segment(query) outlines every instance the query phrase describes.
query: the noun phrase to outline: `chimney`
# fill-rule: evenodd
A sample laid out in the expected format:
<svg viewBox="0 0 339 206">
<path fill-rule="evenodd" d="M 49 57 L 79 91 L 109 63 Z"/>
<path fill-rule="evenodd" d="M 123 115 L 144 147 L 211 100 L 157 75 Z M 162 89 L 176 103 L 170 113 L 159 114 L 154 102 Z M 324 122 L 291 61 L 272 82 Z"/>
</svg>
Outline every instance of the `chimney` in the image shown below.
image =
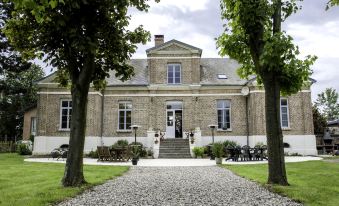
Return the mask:
<svg viewBox="0 0 339 206">
<path fill-rule="evenodd" d="M 164 43 L 164 35 L 154 35 L 155 46 L 158 46 Z"/>
</svg>

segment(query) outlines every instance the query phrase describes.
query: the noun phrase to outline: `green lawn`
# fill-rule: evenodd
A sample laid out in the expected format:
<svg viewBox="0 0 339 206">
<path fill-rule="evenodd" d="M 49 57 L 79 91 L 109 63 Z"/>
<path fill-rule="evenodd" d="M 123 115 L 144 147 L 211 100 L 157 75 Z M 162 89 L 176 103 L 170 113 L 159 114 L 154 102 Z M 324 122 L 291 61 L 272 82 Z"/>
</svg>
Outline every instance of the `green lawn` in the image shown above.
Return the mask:
<svg viewBox="0 0 339 206">
<path fill-rule="evenodd" d="M 310 162 L 292 163 L 287 163 L 286 167 L 288 175 L 288 180 L 291 185 L 286 187 L 278 186 L 273 186 L 271 189 L 276 192 L 308 205 L 317 205 L 335 206 L 339 205 L 339 163 L 333 163 L 321 161 L 308 161 Z M 262 184 L 265 184 L 267 180 L 267 164 L 258 164 L 256 165 L 223 165 L 223 167 L 229 169 L 239 176 L 245 177 L 248 179 L 256 181 Z"/>
<path fill-rule="evenodd" d="M 107 180 L 120 175 L 127 171 L 129 167 L 107 166 L 84 166 L 84 172 L 85 178 L 89 184 L 80 188 L 63 188 L 61 185 L 61 180 L 64 170 L 64 164 L 40 163 L 32 163 L 24 162 L 22 157 L 16 154 L 0 154 L 0 206 L 6 206 L 23 205 L 31 206 L 48 205 L 76 195 L 80 193 L 91 186 L 103 183 Z"/>
</svg>

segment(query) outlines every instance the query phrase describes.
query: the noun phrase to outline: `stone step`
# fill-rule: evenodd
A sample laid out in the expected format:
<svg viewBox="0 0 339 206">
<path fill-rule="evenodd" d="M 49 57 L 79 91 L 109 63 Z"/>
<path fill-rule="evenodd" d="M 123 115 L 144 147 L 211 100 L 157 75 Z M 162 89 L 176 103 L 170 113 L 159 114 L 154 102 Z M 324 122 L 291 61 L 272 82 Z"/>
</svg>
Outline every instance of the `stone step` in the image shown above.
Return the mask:
<svg viewBox="0 0 339 206">
<path fill-rule="evenodd" d="M 190 151 L 189 148 L 185 147 L 181 148 L 173 148 L 169 147 L 171 148 L 167 147 L 163 147 L 165 148 L 160 148 L 161 151 Z"/>
<path fill-rule="evenodd" d="M 172 159 L 173 157 L 173 159 L 188 158 L 192 158 L 191 155 L 180 155 L 182 154 L 169 155 L 165 154 L 167 155 L 159 155 L 159 158 L 163 158 Z"/>
</svg>

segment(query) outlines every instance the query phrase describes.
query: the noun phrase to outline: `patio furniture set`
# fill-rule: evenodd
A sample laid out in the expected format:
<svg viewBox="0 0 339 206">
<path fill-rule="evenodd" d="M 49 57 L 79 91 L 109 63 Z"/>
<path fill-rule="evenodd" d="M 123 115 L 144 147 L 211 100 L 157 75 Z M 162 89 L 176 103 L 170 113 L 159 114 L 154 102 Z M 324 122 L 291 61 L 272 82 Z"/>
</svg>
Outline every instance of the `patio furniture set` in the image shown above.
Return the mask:
<svg viewBox="0 0 339 206">
<path fill-rule="evenodd" d="M 98 161 L 120 161 L 124 162 L 129 161 L 132 157 L 132 148 L 131 146 L 119 147 L 98 146 L 97 147 L 98 157 Z"/>
<path fill-rule="evenodd" d="M 268 160 L 266 150 L 267 152 L 267 146 L 265 145 L 260 146 L 258 145 L 253 148 L 247 145 L 246 145 L 242 147 L 238 146 L 235 147 L 231 146 L 225 148 L 225 154 L 229 155 L 228 156 L 225 161 L 230 160 L 235 161 L 235 162 L 240 160 L 241 161 L 259 161 Z"/>
</svg>

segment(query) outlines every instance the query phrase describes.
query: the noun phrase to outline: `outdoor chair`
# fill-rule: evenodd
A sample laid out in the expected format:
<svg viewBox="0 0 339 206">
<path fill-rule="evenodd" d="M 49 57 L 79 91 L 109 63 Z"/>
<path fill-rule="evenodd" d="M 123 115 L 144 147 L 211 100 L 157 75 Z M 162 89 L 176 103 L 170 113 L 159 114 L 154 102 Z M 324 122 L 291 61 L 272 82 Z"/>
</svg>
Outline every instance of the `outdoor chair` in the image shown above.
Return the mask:
<svg viewBox="0 0 339 206">
<path fill-rule="evenodd" d="M 98 161 L 112 161 L 113 159 L 113 158 L 110 152 L 109 147 L 105 146 L 97 146 L 98 157 Z"/>
<path fill-rule="evenodd" d="M 244 145 L 241 149 L 241 151 L 240 155 L 241 161 L 247 161 L 251 160 L 250 147 L 248 145 Z"/>
<path fill-rule="evenodd" d="M 261 150 L 259 145 L 256 145 L 253 150 L 252 158 L 253 160 L 257 160 L 257 161 L 261 159 Z"/>
</svg>

